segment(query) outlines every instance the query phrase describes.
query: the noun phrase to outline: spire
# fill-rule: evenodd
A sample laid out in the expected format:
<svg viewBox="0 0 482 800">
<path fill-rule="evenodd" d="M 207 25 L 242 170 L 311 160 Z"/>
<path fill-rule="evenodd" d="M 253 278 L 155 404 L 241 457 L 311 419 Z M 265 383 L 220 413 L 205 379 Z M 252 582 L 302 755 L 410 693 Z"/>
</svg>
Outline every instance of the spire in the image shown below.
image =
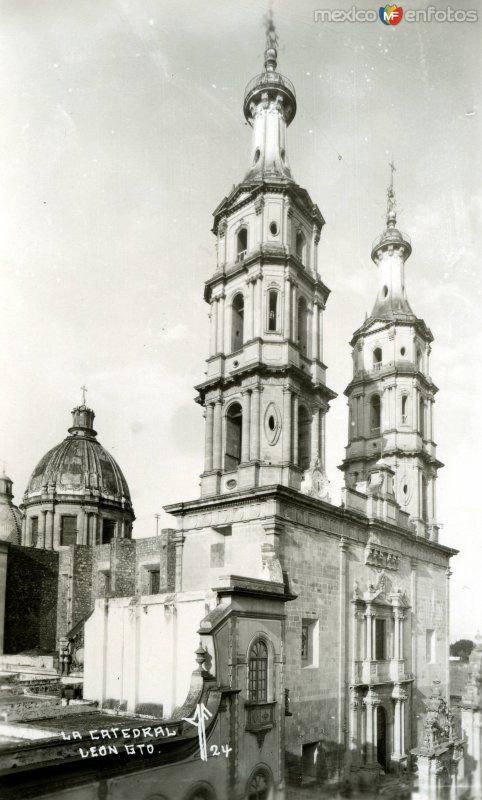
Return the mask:
<svg viewBox="0 0 482 800">
<path fill-rule="evenodd" d="M 411 253 L 411 245 L 409 237 L 396 228 L 397 217 L 395 209 L 396 203 L 394 185 L 394 173 L 396 169 L 392 158 L 389 166 L 391 171 L 387 194 L 386 228 L 373 244 L 371 256 L 378 269 L 379 287 L 377 298 L 370 317 L 384 318 L 413 317 L 414 315 L 406 296 L 405 285 L 405 263 Z"/>
<path fill-rule="evenodd" d="M 251 80 L 245 91 L 243 109 L 246 120 L 253 129 L 252 142 L 252 162 L 244 180 L 252 181 L 293 181 L 287 157 L 285 138 L 286 129 L 294 119 L 296 112 L 296 95 L 294 87 L 290 80 L 277 71 L 277 51 L 278 39 L 271 11 L 264 19 L 266 38 L 266 47 L 264 55 L 264 71 Z"/>
</svg>

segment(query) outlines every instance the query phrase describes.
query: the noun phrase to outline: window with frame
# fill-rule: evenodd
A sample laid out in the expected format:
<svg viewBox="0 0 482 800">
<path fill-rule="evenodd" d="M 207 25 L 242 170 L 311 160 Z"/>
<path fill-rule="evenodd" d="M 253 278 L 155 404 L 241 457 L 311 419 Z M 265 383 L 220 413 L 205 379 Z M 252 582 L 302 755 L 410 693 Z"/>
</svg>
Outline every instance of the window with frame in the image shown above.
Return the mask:
<svg viewBox="0 0 482 800">
<path fill-rule="evenodd" d="M 116 524 L 115 520 L 109 519 L 103 519 L 102 524 L 102 544 L 107 544 L 111 542 L 115 536 L 115 532 Z"/>
<path fill-rule="evenodd" d="M 38 518 L 37 516 L 31 517 L 30 522 L 30 542 L 32 547 L 36 547 L 38 542 Z"/>
<path fill-rule="evenodd" d="M 275 289 L 271 289 L 268 293 L 268 332 L 275 332 L 279 330 L 279 316 L 278 312 L 279 302 L 279 292 Z"/>
<path fill-rule="evenodd" d="M 401 399 L 401 418 L 402 424 L 406 424 L 408 420 L 407 409 L 408 397 L 407 395 L 403 395 Z"/>
<path fill-rule="evenodd" d="M 244 227 L 239 230 L 237 234 L 236 245 L 236 260 L 241 262 L 245 258 L 247 251 L 248 237 L 248 233 L 247 228 Z"/>
<path fill-rule="evenodd" d="M 67 545 L 75 545 L 77 541 L 77 516 L 71 515 L 63 515 L 61 518 L 60 545 L 66 546 Z"/>
<path fill-rule="evenodd" d="M 268 696 L 268 649 L 266 644 L 263 640 L 259 639 L 253 643 L 250 650 L 248 660 L 248 690 L 249 700 L 253 702 L 267 702 Z"/>
<path fill-rule="evenodd" d="M 374 369 L 380 369 L 382 365 L 382 348 L 378 347 L 374 349 L 373 354 L 373 365 Z"/>
<path fill-rule="evenodd" d="M 381 401 L 379 395 L 376 394 L 371 397 L 370 404 L 371 425 L 371 429 L 372 433 L 379 433 L 381 425 Z"/>
<path fill-rule="evenodd" d="M 235 470 L 241 461 L 242 449 L 242 409 L 240 403 L 234 402 L 230 406 L 226 414 L 225 443 L 225 451 L 224 466 L 226 470 Z"/>
<path fill-rule="evenodd" d="M 319 636 L 319 627 L 318 620 L 310 618 L 308 619 L 302 619 L 301 632 L 301 667 L 309 667 L 318 666 Z"/>
<path fill-rule="evenodd" d="M 386 620 L 382 618 L 375 618 L 375 660 L 386 660 L 386 654 L 387 650 L 386 645 L 387 631 Z"/>
<path fill-rule="evenodd" d="M 233 299 L 231 309 L 231 352 L 234 352 L 238 350 L 242 347 L 244 340 L 244 298 L 242 293 L 237 293 Z"/>
<path fill-rule="evenodd" d="M 150 569 L 149 572 L 149 594 L 151 595 L 160 594 L 160 569 Z"/>
<path fill-rule="evenodd" d="M 426 662 L 431 664 L 435 663 L 435 631 L 432 629 L 426 629 Z"/>
</svg>

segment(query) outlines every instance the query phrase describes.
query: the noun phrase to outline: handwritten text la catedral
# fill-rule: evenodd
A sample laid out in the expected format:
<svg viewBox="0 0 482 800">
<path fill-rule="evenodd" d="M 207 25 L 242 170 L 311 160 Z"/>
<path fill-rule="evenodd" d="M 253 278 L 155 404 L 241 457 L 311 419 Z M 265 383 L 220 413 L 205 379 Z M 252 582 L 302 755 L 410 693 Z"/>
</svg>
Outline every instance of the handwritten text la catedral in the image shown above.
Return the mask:
<svg viewBox="0 0 482 800">
<path fill-rule="evenodd" d="M 79 752 L 82 758 L 95 757 L 117 754 L 121 751 L 129 755 L 154 753 L 154 745 L 148 742 L 136 742 L 128 744 L 124 741 L 113 744 L 111 740 L 120 740 L 146 738 L 156 739 L 176 736 L 176 731 L 170 729 L 166 726 L 156 726 L 158 727 L 135 728 L 121 728 L 95 729 L 83 734 L 77 730 L 69 733 L 61 732 L 62 738 L 67 741 L 72 740 L 82 740 L 88 735 L 94 741 L 108 740 L 107 744 L 92 746 L 86 749 L 79 747 Z"/>
</svg>

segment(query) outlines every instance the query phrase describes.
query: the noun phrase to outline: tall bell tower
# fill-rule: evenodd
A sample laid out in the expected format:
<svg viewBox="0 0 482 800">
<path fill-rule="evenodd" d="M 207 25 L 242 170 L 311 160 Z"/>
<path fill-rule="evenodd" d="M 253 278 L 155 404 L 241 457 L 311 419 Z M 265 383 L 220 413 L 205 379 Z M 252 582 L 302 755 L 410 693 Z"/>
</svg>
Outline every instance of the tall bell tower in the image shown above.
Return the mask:
<svg viewBox="0 0 482 800">
<path fill-rule="evenodd" d="M 345 391 L 349 408 L 349 428 L 345 459 L 340 468 L 344 471 L 346 487 L 362 489 L 371 469 L 381 457 L 395 472 L 395 496 L 402 508 L 408 512 L 418 535 L 437 540 L 435 486 L 438 468 L 444 466 L 436 459 L 436 447 L 433 437 L 433 404 L 437 388 L 429 375 L 429 359 L 433 337 L 424 321 L 416 317 L 407 298 L 405 284 L 405 264 L 412 251 L 409 237 L 397 229 L 393 177 L 394 167 L 391 163 L 391 179 L 387 194 L 386 230 L 374 241 L 371 256 L 378 271 L 378 291 L 373 311 L 352 337 L 353 377 Z"/>
<path fill-rule="evenodd" d="M 215 209 L 213 230 L 217 247 L 217 269 L 205 286 L 205 299 L 210 307 L 210 347 L 205 381 L 197 387 L 198 401 L 205 409 L 205 464 L 201 478 L 202 496 L 217 495 L 261 486 L 280 484 L 297 489 L 315 486 L 320 497 L 324 491 L 325 416 L 334 393 L 325 384 L 326 367 L 323 362 L 323 313 L 329 292 L 319 276 L 317 250 L 324 219 L 307 192 L 294 182 L 287 156 L 286 130 L 296 115 L 296 95 L 292 83 L 277 71 L 277 50 L 268 40 L 263 71 L 250 82 L 245 91 L 243 113 L 252 130 L 251 163 L 243 181 Z"/>
</svg>

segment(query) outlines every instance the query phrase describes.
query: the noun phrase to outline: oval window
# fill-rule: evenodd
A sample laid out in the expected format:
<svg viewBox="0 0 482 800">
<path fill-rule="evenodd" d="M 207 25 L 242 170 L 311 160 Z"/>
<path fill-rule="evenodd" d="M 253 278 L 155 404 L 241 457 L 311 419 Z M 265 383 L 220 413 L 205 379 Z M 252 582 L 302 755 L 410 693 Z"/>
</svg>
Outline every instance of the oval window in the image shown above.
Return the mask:
<svg viewBox="0 0 482 800">
<path fill-rule="evenodd" d="M 273 221 L 272 223 L 271 221 L 269 228 L 272 235 L 275 236 L 277 235 L 279 231 L 277 223 Z"/>
<path fill-rule="evenodd" d="M 387 297 L 388 293 L 388 288 L 387 286 L 383 286 L 382 291 L 382 295 L 384 298 Z"/>
<path fill-rule="evenodd" d="M 272 445 L 276 444 L 280 436 L 281 430 L 281 415 L 278 408 L 275 403 L 271 402 L 267 407 L 264 418 L 264 426 L 266 438 L 269 444 Z"/>
<path fill-rule="evenodd" d="M 260 150 L 261 149 L 257 148 L 254 155 L 254 164 L 255 164 L 259 161 L 260 155 Z"/>
<path fill-rule="evenodd" d="M 406 349 L 405 347 L 401 347 L 400 352 L 403 357 L 406 353 Z"/>
</svg>

